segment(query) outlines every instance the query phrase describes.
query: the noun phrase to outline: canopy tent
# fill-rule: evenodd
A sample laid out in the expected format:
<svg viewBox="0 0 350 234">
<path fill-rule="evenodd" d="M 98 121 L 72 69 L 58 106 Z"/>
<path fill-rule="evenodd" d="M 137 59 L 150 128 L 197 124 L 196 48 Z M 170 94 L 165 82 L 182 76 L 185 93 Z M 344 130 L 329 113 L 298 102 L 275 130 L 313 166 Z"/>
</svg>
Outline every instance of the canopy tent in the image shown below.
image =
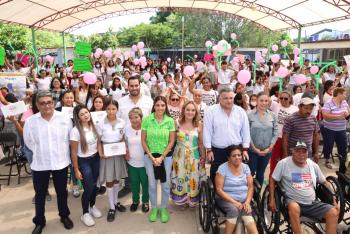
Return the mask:
<svg viewBox="0 0 350 234">
<path fill-rule="evenodd" d="M 167 10 L 172 11 L 200 11 L 221 12 L 231 15 L 242 17 L 259 25 L 273 31 L 279 31 L 294 28 L 298 28 L 341 20 L 350 19 L 350 3 L 346 0 L 205 0 L 99 0 L 91 1 L 87 0 L 4 0 L 0 2 L 0 21 L 5 22 L 21 24 L 36 29 L 42 29 L 63 32 L 70 32 L 80 27 L 108 18 L 120 15 L 136 13 L 148 11 Z"/>
</svg>

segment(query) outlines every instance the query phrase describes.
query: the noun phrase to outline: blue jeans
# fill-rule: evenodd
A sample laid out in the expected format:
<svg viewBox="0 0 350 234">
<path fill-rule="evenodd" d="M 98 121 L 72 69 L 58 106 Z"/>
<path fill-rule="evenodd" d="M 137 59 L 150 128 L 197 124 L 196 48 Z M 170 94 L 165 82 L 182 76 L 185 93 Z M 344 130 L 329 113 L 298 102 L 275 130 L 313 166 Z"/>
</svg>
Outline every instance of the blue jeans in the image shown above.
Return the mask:
<svg viewBox="0 0 350 234">
<path fill-rule="evenodd" d="M 84 190 L 81 199 L 83 211 L 83 215 L 84 214 L 89 212 L 89 207 L 95 206 L 97 188 L 96 185 L 97 180 L 99 173 L 100 164 L 100 160 L 99 156 L 96 154 L 94 155 L 86 158 L 78 157 L 78 161 L 79 169 L 83 177 L 82 182 Z"/>
<path fill-rule="evenodd" d="M 153 165 L 152 161 L 151 161 L 147 155 L 145 155 L 144 160 L 147 176 L 148 174 L 149 194 L 152 209 L 153 208 L 157 208 L 157 180 L 155 180 Z M 167 208 L 168 206 L 169 199 L 170 195 L 170 180 L 172 165 L 172 157 L 165 157 L 164 162 L 165 169 L 166 173 L 166 182 L 162 183 L 161 184 L 161 203 L 160 208 Z"/>
<path fill-rule="evenodd" d="M 255 176 L 260 185 L 263 185 L 264 177 L 264 173 L 267 166 L 271 157 L 272 153 L 269 153 L 264 156 L 260 156 L 254 152 L 250 150 L 248 151 L 249 157 L 249 165 L 251 172 L 252 176 L 256 175 Z"/>
<path fill-rule="evenodd" d="M 323 150 L 325 159 L 329 159 L 335 142 L 336 144 L 339 156 L 339 172 L 344 173 L 345 173 L 346 170 L 345 163 L 347 155 L 347 141 L 346 130 L 338 131 L 334 131 L 327 128 L 323 127 L 323 140 L 324 148 Z"/>
</svg>

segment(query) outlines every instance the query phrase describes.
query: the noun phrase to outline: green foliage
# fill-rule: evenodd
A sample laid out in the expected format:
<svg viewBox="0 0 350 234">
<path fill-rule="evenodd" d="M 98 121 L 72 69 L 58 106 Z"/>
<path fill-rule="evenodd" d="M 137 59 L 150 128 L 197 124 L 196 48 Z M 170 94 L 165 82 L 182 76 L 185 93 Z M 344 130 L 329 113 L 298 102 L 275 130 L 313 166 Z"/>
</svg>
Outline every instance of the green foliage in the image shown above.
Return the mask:
<svg viewBox="0 0 350 234">
<path fill-rule="evenodd" d="M 178 37 L 178 33 L 171 27 L 167 25 L 159 23 L 160 24 L 140 24 L 133 27 L 125 28 L 122 29 L 118 32 L 117 36 L 120 46 L 129 47 L 133 44 L 135 44 L 140 41 L 143 41 L 147 47 L 159 49 L 157 48 L 163 48 L 175 46 L 173 45 L 174 39 Z"/>
<path fill-rule="evenodd" d="M 150 17 L 150 21 L 152 25 L 153 24 L 163 23 L 167 21 L 167 17 L 172 13 L 169 12 L 157 12 L 155 16 Z"/>
<path fill-rule="evenodd" d="M 8 24 L 0 23 L 0 45 L 4 46 L 5 50 L 12 53 L 12 48 L 11 50 L 10 43 L 14 49 L 17 50 L 23 50 L 29 46 L 30 45 L 30 41 L 28 36 L 26 35 L 29 34 L 29 29 L 25 28 L 26 27 L 10 24 Z"/>
<path fill-rule="evenodd" d="M 116 48 L 118 44 L 118 39 L 116 33 L 113 32 L 112 29 L 113 28 L 109 28 L 107 32 L 103 34 L 95 34 L 91 35 L 88 39 L 88 42 L 90 42 L 92 46 L 92 48 L 100 48 L 104 50 L 108 49 L 109 48 Z"/>
</svg>

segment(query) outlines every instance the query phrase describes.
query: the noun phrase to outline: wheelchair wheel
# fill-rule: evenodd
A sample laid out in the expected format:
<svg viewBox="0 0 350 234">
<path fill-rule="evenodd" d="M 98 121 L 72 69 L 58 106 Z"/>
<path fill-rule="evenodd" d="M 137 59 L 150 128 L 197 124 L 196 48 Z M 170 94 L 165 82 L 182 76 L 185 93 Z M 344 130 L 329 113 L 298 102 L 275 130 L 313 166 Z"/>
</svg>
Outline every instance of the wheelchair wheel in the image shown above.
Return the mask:
<svg viewBox="0 0 350 234">
<path fill-rule="evenodd" d="M 201 184 L 200 188 L 199 205 L 199 221 L 202 228 L 204 232 L 208 232 L 210 228 L 210 216 L 211 216 L 210 212 L 211 212 L 209 208 L 210 208 L 209 201 L 210 203 L 209 196 L 209 190 L 208 185 L 206 181 L 203 181 Z"/>
<path fill-rule="evenodd" d="M 274 212 L 270 211 L 268 206 L 269 202 L 269 186 L 267 185 L 263 193 L 263 195 L 261 201 L 261 208 L 260 214 L 262 217 L 262 222 L 264 230 L 268 233 L 274 234 L 278 232 L 279 230 L 281 213 L 280 212 L 280 204 L 278 196 L 278 194 L 275 194 L 276 212 Z"/>
<path fill-rule="evenodd" d="M 338 181 L 335 177 L 331 176 L 329 176 L 325 179 L 330 183 L 331 187 L 333 193 L 334 192 L 336 196 L 336 200 L 339 207 L 339 214 L 338 223 L 339 223 L 343 220 L 345 209 L 345 201 L 343 192 L 340 185 Z"/>
</svg>

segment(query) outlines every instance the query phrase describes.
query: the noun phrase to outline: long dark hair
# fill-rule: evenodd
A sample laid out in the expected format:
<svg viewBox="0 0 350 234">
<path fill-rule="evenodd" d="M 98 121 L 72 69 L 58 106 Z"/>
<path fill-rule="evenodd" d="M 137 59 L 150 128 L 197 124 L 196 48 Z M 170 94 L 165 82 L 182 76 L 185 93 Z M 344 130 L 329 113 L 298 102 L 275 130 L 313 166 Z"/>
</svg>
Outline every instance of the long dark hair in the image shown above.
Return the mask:
<svg viewBox="0 0 350 234">
<path fill-rule="evenodd" d="M 90 110 L 90 112 L 95 112 L 96 110 L 95 106 L 94 105 L 95 100 L 99 98 L 102 100 L 103 104 L 102 110 L 104 111 L 106 108 L 106 99 L 102 96 L 99 95 L 99 96 L 94 97 L 94 98 L 92 102 L 92 106 Z"/>
<path fill-rule="evenodd" d="M 86 153 L 88 147 L 83 127 L 80 122 L 79 113 L 82 109 L 85 109 L 90 113 L 86 106 L 81 105 L 77 105 L 73 110 L 73 119 L 75 126 L 78 130 L 80 137 L 81 152 Z M 98 137 L 98 135 L 95 127 L 92 120 L 91 115 L 88 124 L 96 138 Z"/>
<path fill-rule="evenodd" d="M 169 111 L 168 108 L 167 101 L 165 97 L 163 96 L 157 96 L 156 98 L 155 96 L 154 103 L 152 109 L 152 113 L 156 112 L 155 111 L 155 106 L 158 101 L 161 101 L 165 103 L 165 114 L 170 117 L 171 116 Z"/>
<path fill-rule="evenodd" d="M 50 85 L 50 90 L 53 90 L 54 86 L 53 88 L 53 83 L 56 79 L 57 80 L 60 82 L 60 89 L 64 90 L 65 88 L 63 84 L 62 80 L 56 77 L 52 79 Z"/>
<path fill-rule="evenodd" d="M 119 77 L 115 77 L 112 82 L 112 84 L 110 88 L 110 90 L 111 88 L 114 92 L 116 89 L 117 88 L 121 90 L 122 89 L 121 82 L 117 87 L 115 84 L 115 80 L 117 80 L 121 81 Z"/>
<path fill-rule="evenodd" d="M 62 107 L 64 106 L 63 99 L 66 94 L 71 93 L 72 93 L 73 97 L 74 97 L 74 101 L 72 102 L 75 102 L 75 96 L 73 91 L 71 90 L 66 90 L 66 91 L 62 93 L 59 99 Z"/>
<path fill-rule="evenodd" d="M 88 85 L 88 89 L 85 105 L 87 106 L 88 103 L 90 98 L 93 98 L 92 94 L 90 90 L 92 89 L 96 89 L 96 84 L 91 84 L 93 85 Z"/>
</svg>

